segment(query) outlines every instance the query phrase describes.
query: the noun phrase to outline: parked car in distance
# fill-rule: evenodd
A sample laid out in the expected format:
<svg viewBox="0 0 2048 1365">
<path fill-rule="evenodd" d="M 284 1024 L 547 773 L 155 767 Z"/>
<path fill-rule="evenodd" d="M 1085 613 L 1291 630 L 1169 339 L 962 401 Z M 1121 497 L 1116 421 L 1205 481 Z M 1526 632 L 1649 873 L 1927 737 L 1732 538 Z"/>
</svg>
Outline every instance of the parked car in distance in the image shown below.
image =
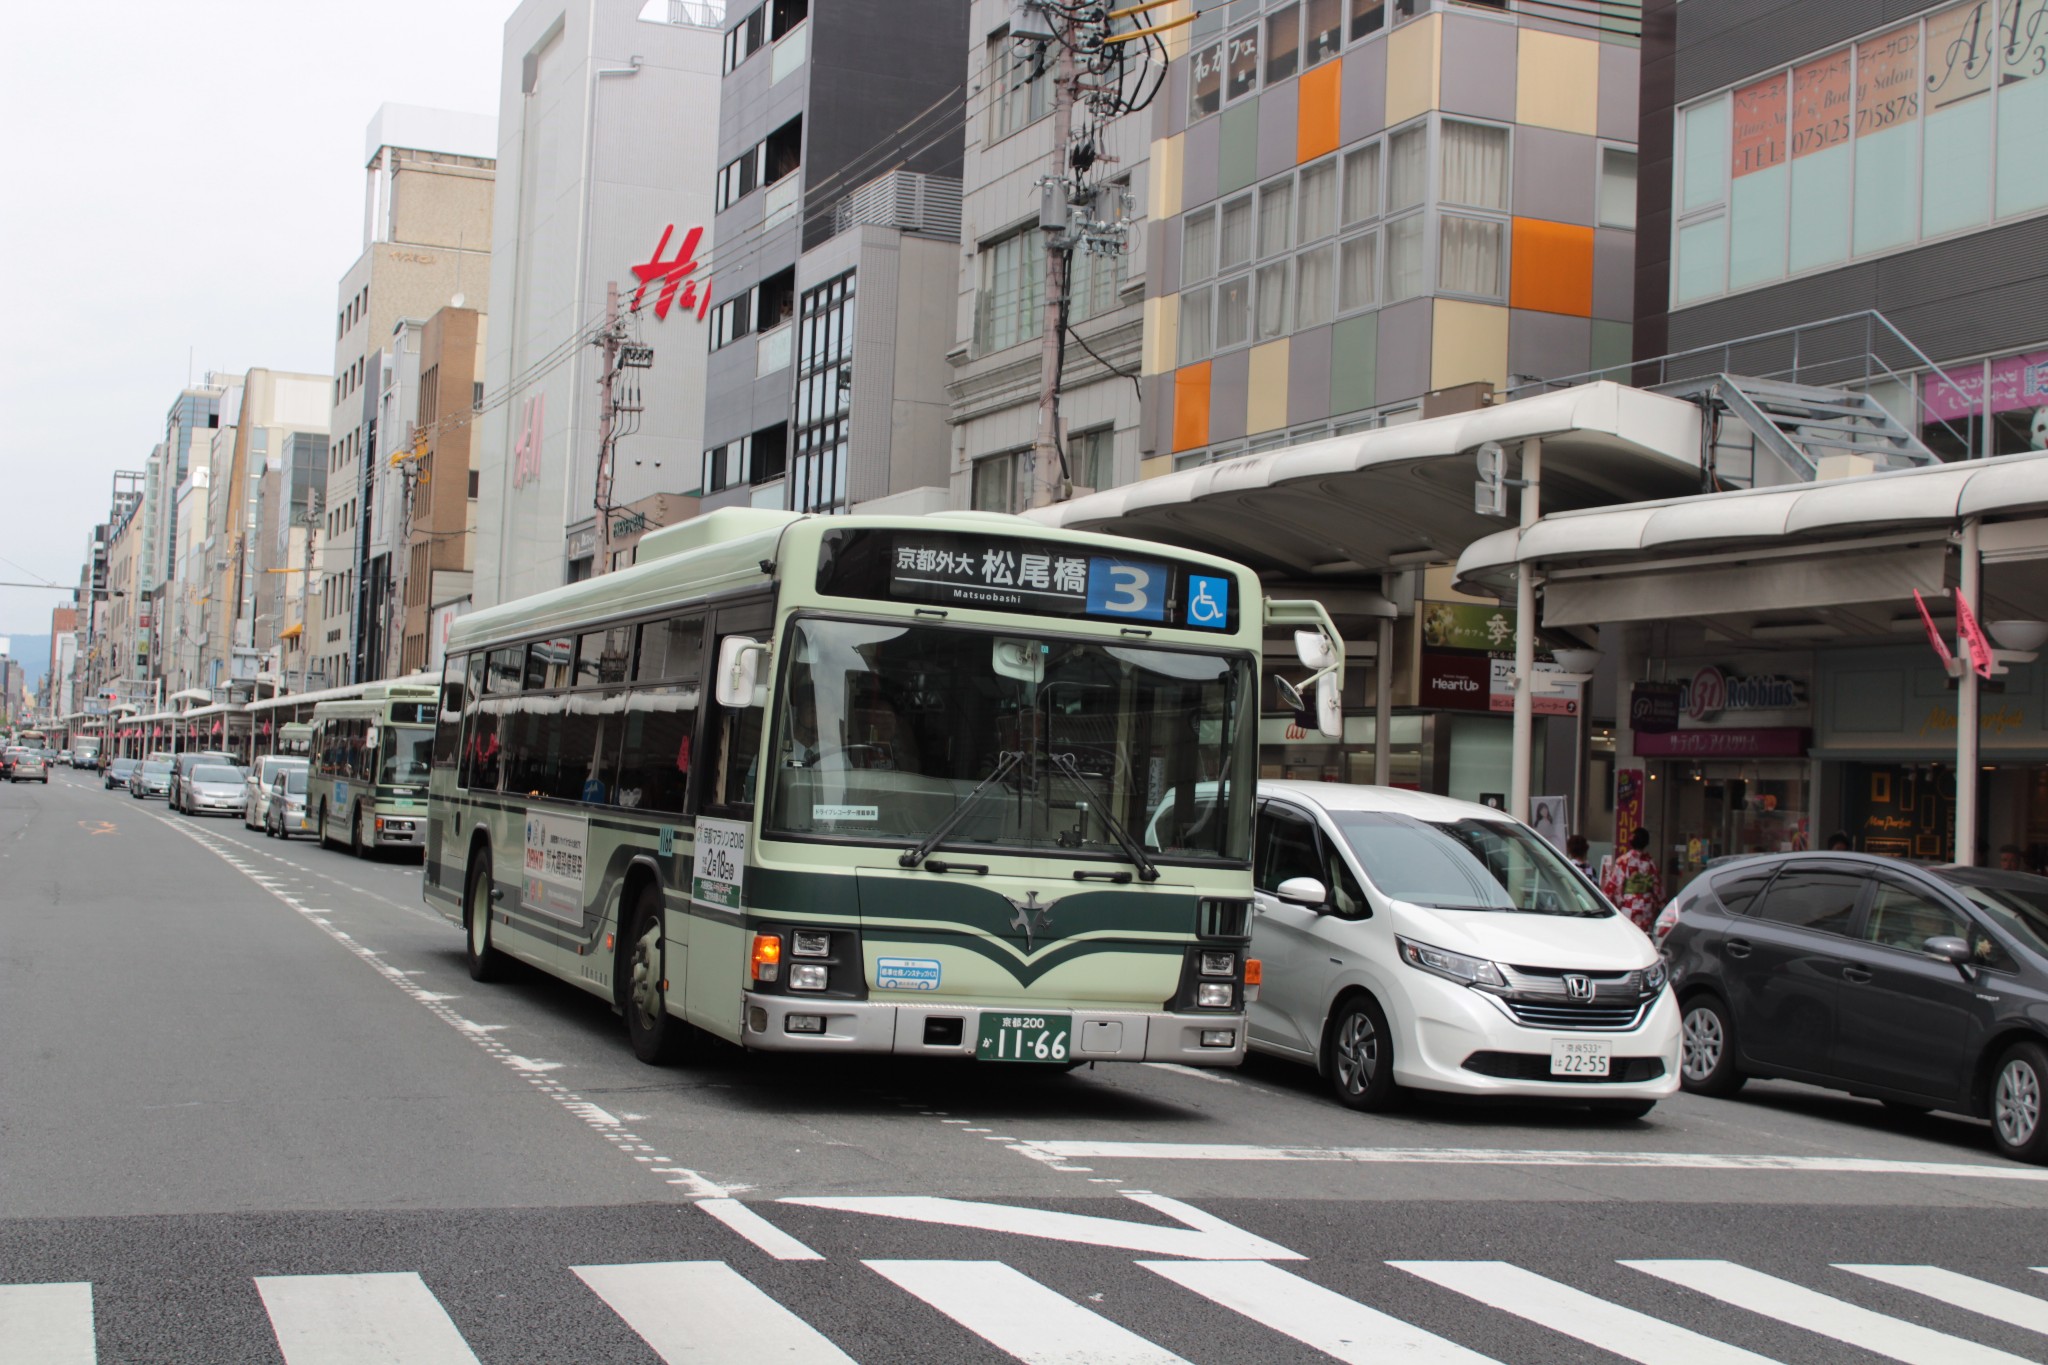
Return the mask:
<svg viewBox="0 0 2048 1365">
<path fill-rule="evenodd" d="M 312 832 L 307 813 L 308 767 L 302 766 L 278 770 L 272 780 L 266 803 L 265 832 L 271 837 L 288 839 Z"/>
<path fill-rule="evenodd" d="M 188 801 L 191 773 L 196 766 L 207 763 L 233 764 L 232 756 L 220 751 L 186 751 L 174 755 L 169 798 L 169 804 L 174 811 L 189 811 Z"/>
<path fill-rule="evenodd" d="M 1935 1109 L 1988 1118 L 1998 1150 L 2017 1160 L 2048 1163 L 2048 1126 L 2042 1109 L 2048 1088 L 2048 878 L 1973 868 L 1920 866 L 1867 854 L 1811 852 L 1762 856 L 1695 879 L 1678 898 L 1664 945 L 1683 1015 L 1683 1084 L 1699 1094 L 1730 1095 L 1751 1078 L 1775 1077 L 1849 1091 L 1912 1113 Z"/>
<path fill-rule="evenodd" d="M 131 776 L 128 786 L 131 796 L 138 800 L 157 796 L 168 797 L 170 789 L 171 765 L 167 759 L 150 758 L 143 761 Z"/>
<path fill-rule="evenodd" d="M 141 765 L 141 760 L 129 758 L 116 758 L 111 761 L 103 773 L 103 786 L 109 790 L 127 787 L 130 779 Z"/>
<path fill-rule="evenodd" d="M 22 748 L 14 756 L 14 761 L 7 775 L 10 783 L 25 781 L 37 781 L 46 785 L 49 781 L 50 759 L 48 751 L 32 748 Z"/>
<path fill-rule="evenodd" d="M 242 769 L 229 763 L 212 763 L 203 762 L 194 766 L 185 774 L 181 810 L 189 815 L 221 814 L 226 813 L 243 814 L 246 798 L 245 775 Z"/>
<path fill-rule="evenodd" d="M 243 820 L 245 827 L 252 829 L 264 829 L 271 790 L 275 776 L 289 768 L 307 769 L 309 761 L 302 757 L 278 755 L 266 755 L 258 758 L 248 770 L 245 782 L 245 802 Z"/>
<path fill-rule="evenodd" d="M 1654 945 L 1536 832 L 1489 807 L 1391 788 L 1262 780 L 1253 850 L 1255 886 L 1250 953 L 1262 963 L 1263 983 L 1247 1011 L 1250 1049 L 1318 1066 L 1341 1102 L 1362 1110 L 1390 1107 L 1404 1088 L 1468 1095 L 1567 1102 L 1616 1117 L 1639 1118 L 1678 1087 L 1679 1015 Z"/>
</svg>

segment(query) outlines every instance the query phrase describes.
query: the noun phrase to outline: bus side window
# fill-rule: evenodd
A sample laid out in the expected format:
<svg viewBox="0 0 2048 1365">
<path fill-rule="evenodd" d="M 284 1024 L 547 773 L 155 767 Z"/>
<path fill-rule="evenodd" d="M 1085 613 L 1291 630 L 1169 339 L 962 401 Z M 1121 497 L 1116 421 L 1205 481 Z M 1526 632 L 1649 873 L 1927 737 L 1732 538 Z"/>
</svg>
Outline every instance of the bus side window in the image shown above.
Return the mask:
<svg viewBox="0 0 2048 1365">
<path fill-rule="evenodd" d="M 468 660 L 460 655 L 447 660 L 441 687 L 441 694 L 432 751 L 432 768 L 439 769 L 453 767 L 459 752 L 461 729 L 466 707 Z"/>
<path fill-rule="evenodd" d="M 501 750 L 498 735 L 502 711 L 507 702 L 491 699 L 478 704 L 469 727 L 462 758 L 462 786 L 472 790 L 496 791 L 499 787 Z"/>
<path fill-rule="evenodd" d="M 641 687 L 625 695 L 617 805 L 666 813 L 681 812 L 684 808 L 699 690 L 695 683 L 675 686 Z"/>
</svg>

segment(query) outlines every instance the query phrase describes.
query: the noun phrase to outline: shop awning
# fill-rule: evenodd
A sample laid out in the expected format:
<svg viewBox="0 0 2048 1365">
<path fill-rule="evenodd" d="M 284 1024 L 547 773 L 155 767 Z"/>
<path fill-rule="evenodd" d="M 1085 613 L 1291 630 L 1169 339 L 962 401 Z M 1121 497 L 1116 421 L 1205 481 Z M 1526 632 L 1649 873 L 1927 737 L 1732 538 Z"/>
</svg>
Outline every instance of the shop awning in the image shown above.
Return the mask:
<svg viewBox="0 0 2048 1365">
<path fill-rule="evenodd" d="M 280 641 L 297 639 L 303 635 L 303 623 L 295 623 L 281 632 L 278 637 Z"/>
<path fill-rule="evenodd" d="M 1055 526 L 1109 532 L 1217 553 L 1243 562 L 1273 578 L 1330 581 L 1433 560 L 1447 562 L 1503 523 L 1474 509 L 1475 452 L 1484 442 L 1498 442 L 1510 451 L 1508 474 L 1516 474 L 1514 453 L 1524 439 L 1542 438 L 1544 507 L 1583 508 L 1677 496 L 1699 488 L 1700 412 L 1690 403 L 1604 381 L 1471 411 L 1229 459 L 1032 510 L 1028 516 Z"/>
</svg>

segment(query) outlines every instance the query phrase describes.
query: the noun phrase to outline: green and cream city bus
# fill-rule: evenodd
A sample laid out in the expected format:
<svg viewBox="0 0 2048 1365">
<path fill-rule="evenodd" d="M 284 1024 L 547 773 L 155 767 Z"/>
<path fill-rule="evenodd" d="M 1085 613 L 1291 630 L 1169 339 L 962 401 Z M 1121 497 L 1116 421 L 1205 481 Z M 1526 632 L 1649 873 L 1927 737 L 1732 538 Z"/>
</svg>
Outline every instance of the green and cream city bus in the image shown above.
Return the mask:
<svg viewBox="0 0 2048 1365">
<path fill-rule="evenodd" d="M 695 1029 L 751 1049 L 883 1053 L 1070 1064 L 1098 1059 L 1233 1064 L 1243 1056 L 1260 652 L 1264 633 L 1294 627 L 1303 664 L 1319 668 L 1317 725 L 1335 725 L 1342 647 L 1320 605 L 1266 602 L 1244 567 L 1200 554 L 980 512 L 897 518 L 724 509 L 645 537 L 634 567 L 459 618 L 451 630 L 434 751 L 423 896 L 466 931 L 470 972 L 484 980 L 512 956 L 615 1003 L 643 1060 L 675 1058 Z"/>
<path fill-rule="evenodd" d="M 428 810 L 429 761 L 433 743 L 438 680 L 428 673 L 403 678 L 356 685 L 348 697 L 317 702 L 312 709 L 308 798 L 322 846 L 342 845 L 360 857 L 388 848 L 421 849 Z"/>
</svg>

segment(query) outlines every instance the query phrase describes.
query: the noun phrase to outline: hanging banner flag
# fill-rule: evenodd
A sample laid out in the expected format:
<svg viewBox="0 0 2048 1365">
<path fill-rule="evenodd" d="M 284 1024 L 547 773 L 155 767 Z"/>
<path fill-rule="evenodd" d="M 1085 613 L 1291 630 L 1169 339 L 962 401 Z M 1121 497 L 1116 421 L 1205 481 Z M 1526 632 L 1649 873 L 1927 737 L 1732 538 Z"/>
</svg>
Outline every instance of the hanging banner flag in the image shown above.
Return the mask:
<svg viewBox="0 0 2048 1365">
<path fill-rule="evenodd" d="M 1979 676 L 1987 679 L 1992 676 L 1995 663 L 1992 648 L 1962 593 L 1958 589 L 1954 591 L 1958 633 L 1969 650 L 1972 665 Z"/>
<path fill-rule="evenodd" d="M 1931 645 L 1945 670 L 1951 670 L 1953 662 L 1953 656 L 1945 640 L 1936 626 L 1918 589 L 1914 589 L 1913 595 L 1924 624 Z"/>
</svg>

